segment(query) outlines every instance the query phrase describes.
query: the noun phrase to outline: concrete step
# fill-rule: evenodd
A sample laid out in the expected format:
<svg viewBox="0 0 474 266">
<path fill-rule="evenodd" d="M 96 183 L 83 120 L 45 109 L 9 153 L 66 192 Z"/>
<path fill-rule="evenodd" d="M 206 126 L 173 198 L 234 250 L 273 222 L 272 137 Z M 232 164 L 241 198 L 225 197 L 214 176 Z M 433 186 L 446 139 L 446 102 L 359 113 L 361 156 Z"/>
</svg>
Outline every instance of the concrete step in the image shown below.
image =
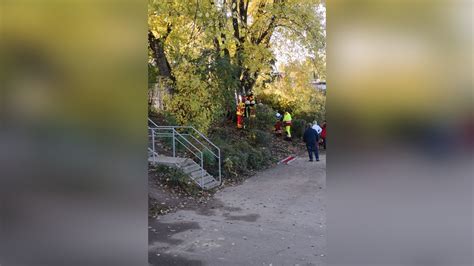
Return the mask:
<svg viewBox="0 0 474 266">
<path fill-rule="evenodd" d="M 203 182 L 203 186 L 208 186 L 214 183 L 218 183 L 217 182 L 212 176 L 210 179 L 205 180 L 205 182 Z"/>
<path fill-rule="evenodd" d="M 204 185 L 211 182 L 215 181 L 215 180 L 212 176 L 208 175 L 205 175 L 202 180 L 202 185 Z M 201 180 L 200 176 L 194 179 L 193 180 L 200 185 L 201 185 Z"/>
<path fill-rule="evenodd" d="M 174 157 L 172 157 L 160 155 L 153 157 L 151 154 L 148 159 L 148 161 L 155 164 L 159 164 L 166 165 L 171 167 L 179 165 L 187 160 L 186 158 Z"/>
<path fill-rule="evenodd" d="M 210 190 L 208 189 L 212 189 L 219 186 L 220 185 L 219 182 L 218 183 L 215 179 L 213 182 L 209 182 L 209 183 L 203 185 L 203 189 Z"/>
<path fill-rule="evenodd" d="M 186 174 L 196 183 L 204 189 L 211 189 L 216 187 L 220 185 L 214 177 L 209 174 L 206 170 L 202 171 L 200 165 L 191 159 L 188 158 L 172 157 L 162 155 L 152 156 L 152 152 L 149 152 L 149 156 L 148 161 L 153 164 L 157 164 L 164 165 L 171 167 L 179 168 Z M 203 175 L 202 179 L 201 178 L 202 174 Z"/>
<path fill-rule="evenodd" d="M 209 174 L 207 172 L 206 170 L 202 171 L 200 167 L 199 169 L 194 171 L 190 173 L 189 172 L 189 176 L 194 180 L 197 178 L 201 178 L 201 176 L 205 176 L 204 177 Z"/>
<path fill-rule="evenodd" d="M 206 190 L 210 190 L 219 186 L 220 185 L 216 182 L 215 184 L 208 186 L 204 186 L 203 189 Z"/>
<path fill-rule="evenodd" d="M 195 165 L 199 166 L 196 162 L 191 159 L 187 158 L 189 159 L 187 159 L 180 164 L 180 167 L 184 169 L 185 168 L 190 166 Z"/>
<path fill-rule="evenodd" d="M 184 173 L 189 174 L 196 171 L 200 170 L 202 168 L 197 164 L 192 164 L 187 166 L 182 168 L 182 169 Z"/>
</svg>

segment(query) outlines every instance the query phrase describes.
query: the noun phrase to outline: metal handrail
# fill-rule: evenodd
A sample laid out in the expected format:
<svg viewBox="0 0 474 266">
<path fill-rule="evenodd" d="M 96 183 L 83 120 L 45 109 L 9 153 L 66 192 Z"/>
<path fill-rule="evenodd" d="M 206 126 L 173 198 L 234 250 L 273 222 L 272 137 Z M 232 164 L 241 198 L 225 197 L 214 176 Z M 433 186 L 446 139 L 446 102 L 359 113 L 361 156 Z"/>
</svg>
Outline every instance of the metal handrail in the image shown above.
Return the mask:
<svg viewBox="0 0 474 266">
<path fill-rule="evenodd" d="M 202 185 L 204 174 L 204 163 L 203 150 L 209 151 L 218 161 L 218 177 L 215 177 L 220 184 L 222 182 L 221 163 L 221 152 L 220 148 L 213 143 L 205 136 L 198 130 L 191 126 L 159 126 L 149 118 L 147 119 L 152 126 L 147 127 L 152 131 L 153 145 L 153 150 L 155 146 L 155 136 L 160 137 L 173 137 L 173 157 L 176 157 L 176 150 L 175 143 L 176 141 L 182 145 L 190 152 L 196 157 L 200 164 L 201 170 L 200 186 L 202 187 Z M 188 132 L 184 133 L 180 133 L 177 129 L 189 129 L 195 134 L 205 140 L 201 141 L 192 134 Z M 196 147 L 191 141 L 186 138 L 186 136 L 191 137 L 201 148 Z M 167 133 L 163 133 L 155 132 L 161 130 L 170 130 L 171 132 Z M 214 152 L 209 146 L 210 146 L 216 149 Z M 191 146 L 194 150 L 190 149 Z"/>
<path fill-rule="evenodd" d="M 148 146 L 148 151 L 152 152 L 152 156 L 154 157 L 152 157 L 155 162 L 157 154 L 155 151 L 154 151 L 149 147 Z"/>
<path fill-rule="evenodd" d="M 218 155 L 217 155 L 210 149 L 195 137 L 193 135 L 189 134 L 181 134 L 184 136 L 189 136 L 194 139 L 194 140 L 200 144 L 201 144 L 201 146 L 209 151 L 214 157 L 218 158 Z"/>
<path fill-rule="evenodd" d="M 201 137 L 205 140 L 206 140 L 207 143 L 211 145 L 218 150 L 220 150 L 221 149 L 217 146 L 199 131 L 193 127 L 191 126 L 159 126 L 149 118 L 148 117 L 148 120 L 154 127 L 159 128 L 187 128 L 191 129 Z"/>
<path fill-rule="evenodd" d="M 173 133 L 178 136 L 179 136 L 184 139 L 187 143 L 198 151 L 200 152 L 202 151 L 195 146 L 188 140 L 182 135 L 174 129 L 173 128 Z M 180 142 L 180 143 L 184 145 L 184 144 Z"/>
<path fill-rule="evenodd" d="M 200 156 L 195 153 L 190 149 L 183 143 L 179 140 L 177 138 L 176 141 L 177 141 L 181 144 L 189 151 L 194 155 L 197 157 Z M 199 152 L 197 153 L 203 153 L 199 150 L 198 150 Z"/>
<path fill-rule="evenodd" d="M 172 134 L 168 134 L 168 135 L 172 135 L 173 139 L 173 157 L 176 157 L 175 146 L 175 141 L 176 141 L 184 146 L 183 147 L 196 157 L 198 161 L 201 166 L 201 175 L 198 183 L 197 181 L 193 179 L 194 182 L 197 182 L 202 188 L 203 177 L 204 179 L 203 158 L 203 154 L 201 150 L 199 149 L 183 136 L 178 132 L 174 129 L 172 129 Z M 151 129 L 152 135 L 152 141 L 153 149 L 148 148 L 153 152 L 153 160 L 155 161 L 156 155 L 155 157 L 156 153 L 154 150 L 155 146 L 155 131 L 158 129 L 149 128 L 150 131 Z M 195 150 L 194 152 L 190 147 L 194 148 Z"/>
<path fill-rule="evenodd" d="M 217 153 L 220 153 L 220 148 L 218 147 L 207 138 L 200 132 L 196 129 L 194 127 L 188 126 L 158 126 L 156 127 L 150 127 L 150 129 L 173 129 L 180 128 L 191 129 L 200 136 L 204 138 L 208 144 L 209 144 L 214 147 L 217 151 Z M 220 156 L 210 149 L 210 148 L 200 141 L 194 136 L 191 134 L 180 134 L 183 136 L 189 136 L 199 143 L 203 148 L 208 150 L 214 157 L 218 158 Z M 162 135 L 171 134 L 173 133 L 156 133 Z"/>
<path fill-rule="evenodd" d="M 186 144 L 174 137 L 174 141 L 178 141 L 181 144 L 190 152 L 197 157 L 199 157 L 199 155 L 195 153 L 202 153 L 202 151 L 194 145 L 181 134 L 175 130 L 173 129 L 172 133 L 166 134 L 168 133 L 155 133 L 155 129 L 151 128 L 149 129 L 152 131 L 152 136 L 163 135 L 169 135 L 170 137 L 174 135 L 182 138 Z M 187 146 L 186 143 L 187 144 L 195 149 L 194 150 L 194 151 Z M 154 146 L 155 141 L 153 139 L 153 148 Z M 175 156 L 175 152 L 174 150 L 173 153 L 174 158 Z M 174 147 L 173 147 L 173 150 L 176 148 Z"/>
<path fill-rule="evenodd" d="M 154 126 L 159 127 L 156 123 L 149 118 L 148 117 L 148 122 L 151 122 Z"/>
</svg>

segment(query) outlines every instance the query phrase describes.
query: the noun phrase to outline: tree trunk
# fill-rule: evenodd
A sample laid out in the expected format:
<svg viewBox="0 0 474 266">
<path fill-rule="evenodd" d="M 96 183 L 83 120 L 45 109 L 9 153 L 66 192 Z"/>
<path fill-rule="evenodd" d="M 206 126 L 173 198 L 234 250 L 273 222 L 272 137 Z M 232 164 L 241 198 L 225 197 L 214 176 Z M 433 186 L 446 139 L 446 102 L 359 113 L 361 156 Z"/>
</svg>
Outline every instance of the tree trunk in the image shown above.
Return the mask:
<svg viewBox="0 0 474 266">
<path fill-rule="evenodd" d="M 243 89 L 246 94 L 250 93 L 253 89 L 254 86 L 256 82 L 256 80 L 259 74 L 258 71 L 253 73 L 252 73 L 247 69 L 245 69 L 242 74 L 241 84 Z"/>
<path fill-rule="evenodd" d="M 165 91 L 171 95 L 175 92 L 172 85 L 176 80 L 172 73 L 171 67 L 165 53 L 164 47 L 164 43 L 166 39 L 167 35 L 162 38 L 157 39 L 153 34 L 149 31 L 148 35 L 149 45 L 153 53 L 153 57 L 155 61 L 156 65 L 158 69 L 157 82 L 162 83 L 163 81 L 165 87 L 167 91 Z M 168 35 L 171 30 L 171 28 L 168 28 Z"/>
<path fill-rule="evenodd" d="M 162 85 L 159 81 L 158 83 L 154 84 L 153 89 L 154 103 L 154 107 L 159 110 L 163 110 L 164 109 L 163 96 L 163 83 Z"/>
</svg>

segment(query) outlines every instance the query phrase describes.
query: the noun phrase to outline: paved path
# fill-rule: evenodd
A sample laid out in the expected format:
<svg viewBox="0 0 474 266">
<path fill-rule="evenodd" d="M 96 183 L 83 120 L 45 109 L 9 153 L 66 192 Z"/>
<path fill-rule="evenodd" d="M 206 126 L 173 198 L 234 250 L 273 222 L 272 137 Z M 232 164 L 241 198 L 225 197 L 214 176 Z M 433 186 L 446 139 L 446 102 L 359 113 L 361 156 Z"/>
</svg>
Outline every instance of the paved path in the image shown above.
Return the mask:
<svg viewBox="0 0 474 266">
<path fill-rule="evenodd" d="M 213 207 L 191 210 L 182 210 L 150 221 L 149 236 L 149 260 L 151 265 L 210 265 L 214 266 L 237 265 L 324 265 L 322 261 L 325 255 L 326 230 L 325 203 L 325 185 L 326 157 L 322 154 L 320 162 L 307 162 L 307 158 L 299 157 L 289 165 L 279 165 L 256 175 L 238 186 L 226 188 L 216 193 Z"/>
</svg>

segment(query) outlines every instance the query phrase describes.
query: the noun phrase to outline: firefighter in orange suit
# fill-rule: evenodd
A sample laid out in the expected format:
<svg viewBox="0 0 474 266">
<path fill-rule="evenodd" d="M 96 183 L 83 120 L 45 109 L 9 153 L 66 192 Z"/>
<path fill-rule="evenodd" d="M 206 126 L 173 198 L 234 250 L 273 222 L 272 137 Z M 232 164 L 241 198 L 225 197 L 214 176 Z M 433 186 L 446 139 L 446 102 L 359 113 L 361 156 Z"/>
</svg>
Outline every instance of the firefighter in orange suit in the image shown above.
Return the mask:
<svg viewBox="0 0 474 266">
<path fill-rule="evenodd" d="M 236 113 L 237 117 L 237 127 L 238 129 L 242 129 L 244 126 L 245 107 L 245 104 L 241 99 L 237 105 L 237 109 Z"/>
</svg>

